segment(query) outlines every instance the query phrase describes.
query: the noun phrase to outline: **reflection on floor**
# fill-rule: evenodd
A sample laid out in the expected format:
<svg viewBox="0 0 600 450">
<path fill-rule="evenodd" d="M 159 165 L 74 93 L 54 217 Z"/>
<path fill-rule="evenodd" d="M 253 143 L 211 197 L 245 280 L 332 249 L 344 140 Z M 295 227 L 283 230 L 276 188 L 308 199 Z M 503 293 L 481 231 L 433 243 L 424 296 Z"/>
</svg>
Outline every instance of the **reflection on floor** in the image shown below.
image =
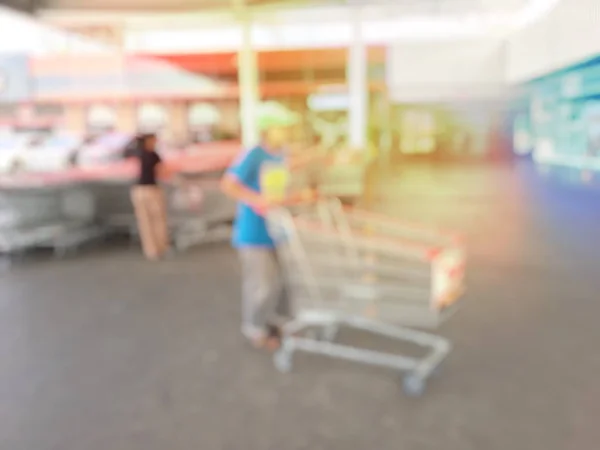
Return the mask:
<svg viewBox="0 0 600 450">
<path fill-rule="evenodd" d="M 371 207 L 414 219 L 450 226 L 466 232 L 470 252 L 468 293 L 463 310 L 441 330 L 454 341 L 455 349 L 443 370 L 422 399 L 406 399 L 395 374 L 319 358 L 300 356 L 291 375 L 279 375 L 266 356 L 249 349 L 239 336 L 238 268 L 234 252 L 223 246 L 208 247 L 161 265 L 145 263 L 134 250 L 108 250 L 71 260 L 24 265 L 3 275 L 0 299 L 0 448 L 9 450 L 188 450 L 342 449 L 555 450 L 596 448 L 600 433 L 596 424 L 600 411 L 600 363 L 599 290 L 600 212 L 598 196 L 547 185 L 526 171 L 509 168 L 447 168 L 414 167 L 377 174 L 373 179 Z"/>
</svg>

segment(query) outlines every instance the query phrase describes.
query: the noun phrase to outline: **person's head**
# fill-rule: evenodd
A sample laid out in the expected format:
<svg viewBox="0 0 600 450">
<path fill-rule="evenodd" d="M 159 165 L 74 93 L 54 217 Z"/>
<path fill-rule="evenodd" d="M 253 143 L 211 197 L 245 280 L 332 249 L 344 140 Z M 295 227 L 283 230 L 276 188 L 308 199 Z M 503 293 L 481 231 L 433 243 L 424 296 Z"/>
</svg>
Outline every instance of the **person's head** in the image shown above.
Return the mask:
<svg viewBox="0 0 600 450">
<path fill-rule="evenodd" d="M 138 138 L 139 146 L 142 151 L 155 151 L 156 149 L 157 139 L 155 134 L 151 133 L 147 133 L 139 136 Z"/>
<path fill-rule="evenodd" d="M 268 148 L 276 150 L 280 150 L 288 144 L 290 140 L 290 127 L 278 126 L 272 126 L 274 127 L 267 128 L 262 131 L 262 140 Z"/>
<path fill-rule="evenodd" d="M 280 104 L 275 102 L 264 102 L 260 107 L 258 117 L 258 125 L 261 132 L 262 143 L 271 150 L 280 151 L 289 144 L 291 137 L 291 128 L 298 123 L 298 116 Z"/>
</svg>

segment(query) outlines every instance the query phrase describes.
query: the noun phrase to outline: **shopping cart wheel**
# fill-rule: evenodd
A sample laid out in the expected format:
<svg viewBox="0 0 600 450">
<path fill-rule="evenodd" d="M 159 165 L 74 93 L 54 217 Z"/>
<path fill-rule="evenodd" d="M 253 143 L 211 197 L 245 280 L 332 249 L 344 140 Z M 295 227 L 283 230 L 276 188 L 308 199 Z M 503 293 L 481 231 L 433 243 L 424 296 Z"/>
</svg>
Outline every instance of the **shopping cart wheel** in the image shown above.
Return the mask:
<svg viewBox="0 0 600 450">
<path fill-rule="evenodd" d="M 274 362 L 276 369 L 282 373 L 287 373 L 291 371 L 292 365 L 292 354 L 286 351 L 280 350 L 275 353 L 274 358 Z"/>
<path fill-rule="evenodd" d="M 404 375 L 403 384 L 403 389 L 406 395 L 413 397 L 419 397 L 424 393 L 426 385 L 425 380 L 412 374 Z"/>
</svg>

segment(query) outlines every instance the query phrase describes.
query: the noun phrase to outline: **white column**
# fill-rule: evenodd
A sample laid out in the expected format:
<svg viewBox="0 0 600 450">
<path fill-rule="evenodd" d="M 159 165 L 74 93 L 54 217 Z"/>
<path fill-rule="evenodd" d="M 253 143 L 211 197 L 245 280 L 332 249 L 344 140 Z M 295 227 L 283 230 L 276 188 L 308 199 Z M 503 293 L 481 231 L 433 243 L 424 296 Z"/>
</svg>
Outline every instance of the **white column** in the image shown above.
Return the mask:
<svg viewBox="0 0 600 450">
<path fill-rule="evenodd" d="M 242 22 L 242 46 L 238 53 L 238 74 L 240 109 L 240 118 L 242 138 L 242 143 L 246 148 L 257 144 L 259 140 L 259 131 L 257 125 L 256 117 L 259 100 L 258 67 L 256 53 L 252 47 L 251 37 L 252 23 L 245 17 Z"/>
<path fill-rule="evenodd" d="M 368 63 L 367 56 L 367 48 L 362 39 L 361 22 L 357 17 L 354 22 L 353 37 L 351 44 L 348 51 L 347 66 L 346 70 L 349 100 L 349 108 L 348 133 L 350 146 L 354 148 L 365 149 L 367 144 L 368 98 L 367 67 Z"/>
</svg>

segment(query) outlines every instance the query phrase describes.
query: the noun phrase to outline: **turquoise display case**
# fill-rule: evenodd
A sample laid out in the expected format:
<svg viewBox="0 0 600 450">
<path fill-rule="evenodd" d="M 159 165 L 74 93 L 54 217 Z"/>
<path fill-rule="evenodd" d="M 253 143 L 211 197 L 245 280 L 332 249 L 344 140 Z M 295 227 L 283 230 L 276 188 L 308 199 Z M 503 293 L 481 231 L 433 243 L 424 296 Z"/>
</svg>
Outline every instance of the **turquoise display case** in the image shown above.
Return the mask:
<svg viewBox="0 0 600 450">
<path fill-rule="evenodd" d="M 516 154 L 530 153 L 538 164 L 556 166 L 584 172 L 582 179 L 593 179 L 588 172 L 600 172 L 600 56 L 567 67 L 526 83 L 518 89 L 519 95 L 513 99 L 513 148 Z M 526 148 L 527 142 L 532 146 L 530 152 Z"/>
</svg>

